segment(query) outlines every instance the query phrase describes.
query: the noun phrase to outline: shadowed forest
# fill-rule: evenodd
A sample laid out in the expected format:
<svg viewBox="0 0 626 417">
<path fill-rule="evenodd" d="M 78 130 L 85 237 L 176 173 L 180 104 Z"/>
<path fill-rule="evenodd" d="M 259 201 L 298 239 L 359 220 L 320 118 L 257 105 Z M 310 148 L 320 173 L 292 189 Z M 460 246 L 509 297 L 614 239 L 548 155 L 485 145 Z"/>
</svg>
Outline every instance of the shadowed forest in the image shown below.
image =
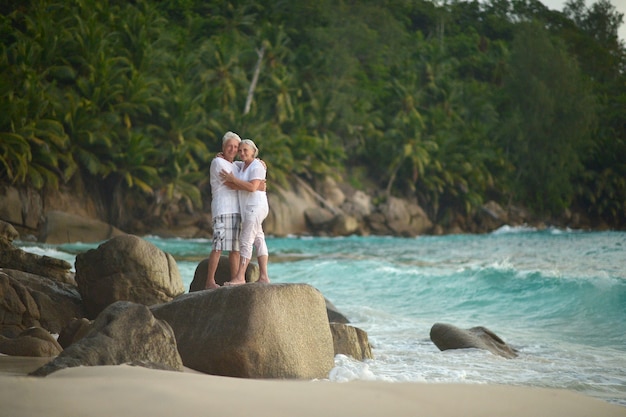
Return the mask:
<svg viewBox="0 0 626 417">
<path fill-rule="evenodd" d="M 560 216 L 566 209 L 579 211 L 598 223 L 617 229 L 626 228 L 626 46 L 616 35 L 624 17 L 606 0 L 587 5 L 584 0 L 570 0 L 562 11 L 550 10 L 537 0 L 503 0 L 432 2 L 425 0 L 273 0 L 18 0 L 0 0 L 0 183 L 38 189 L 68 187 L 78 181 L 101 195 L 114 210 L 111 222 L 121 227 L 128 196 L 150 202 L 174 202 L 202 209 L 211 158 L 221 149 L 221 136 L 229 129 L 257 142 L 271 182 L 284 185 L 295 175 L 309 182 L 328 174 L 344 178 L 358 189 L 373 184 L 381 191 L 378 199 L 390 195 L 415 198 L 436 223 L 444 224 L 457 214 L 470 216 L 488 200 L 525 206 L 541 217 Z"/>
</svg>

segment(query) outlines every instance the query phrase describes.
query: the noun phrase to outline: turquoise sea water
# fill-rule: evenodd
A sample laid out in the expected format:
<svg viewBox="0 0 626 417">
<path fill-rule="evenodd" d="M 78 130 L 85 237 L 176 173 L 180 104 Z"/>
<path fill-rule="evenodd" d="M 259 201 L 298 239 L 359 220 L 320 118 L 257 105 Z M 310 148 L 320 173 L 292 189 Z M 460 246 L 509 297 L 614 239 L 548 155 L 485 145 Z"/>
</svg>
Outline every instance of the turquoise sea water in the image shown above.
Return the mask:
<svg viewBox="0 0 626 417">
<path fill-rule="evenodd" d="M 487 235 L 424 236 L 415 238 L 373 237 L 322 238 L 318 237 L 269 238 L 270 259 L 269 274 L 274 283 L 307 283 L 317 288 L 350 319 L 351 324 L 366 331 L 373 347 L 374 360 L 359 362 L 338 354 L 329 379 L 335 381 L 364 380 L 465 383 L 491 383 L 568 389 L 626 406 L 626 232 L 587 232 L 504 228 Z M 435 322 L 447 322 L 463 328 L 486 326 L 519 351 L 519 358 L 508 360 L 480 350 L 439 351 L 429 338 L 430 329 Z M 185 285 L 189 289 L 197 263 L 207 256 L 210 244 L 207 240 L 146 238 L 175 257 Z M 65 259 L 73 263 L 76 253 L 98 246 L 80 244 L 53 246 L 18 243 L 24 250 Z"/>
</svg>

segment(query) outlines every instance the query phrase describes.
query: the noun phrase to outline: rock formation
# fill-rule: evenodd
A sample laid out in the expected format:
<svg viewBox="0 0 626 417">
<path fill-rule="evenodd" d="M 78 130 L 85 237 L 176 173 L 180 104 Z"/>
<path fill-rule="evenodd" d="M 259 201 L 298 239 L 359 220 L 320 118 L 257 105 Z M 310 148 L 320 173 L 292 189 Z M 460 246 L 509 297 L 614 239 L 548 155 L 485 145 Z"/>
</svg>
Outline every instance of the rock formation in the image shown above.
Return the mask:
<svg viewBox="0 0 626 417">
<path fill-rule="evenodd" d="M 15 338 L 8 338 L 0 335 L 0 353 L 15 356 L 42 357 L 52 357 L 58 355 L 63 349 L 54 337 L 47 331 L 39 327 L 33 327 L 23 331 Z"/>
<path fill-rule="evenodd" d="M 474 348 L 487 350 L 494 354 L 507 358 L 514 358 L 518 356 L 516 350 L 508 345 L 494 333 L 488 329 L 481 326 L 468 329 L 461 329 L 451 324 L 437 323 L 431 327 L 430 337 L 433 342 L 440 350 Z"/>
<path fill-rule="evenodd" d="M 46 213 L 45 220 L 40 230 L 38 241 L 51 244 L 58 244 L 76 242 L 101 242 L 109 239 L 115 236 L 119 236 L 125 233 L 111 225 L 99 220 L 78 215 L 55 210 L 51 210 Z"/>
<path fill-rule="evenodd" d="M 36 376 L 44 376 L 61 369 L 78 366 L 89 366 L 116 365 L 128 363 L 153 368 L 183 371 L 182 361 L 178 353 L 175 337 L 171 328 L 166 322 L 155 319 L 147 306 L 121 301 L 112 304 L 105 309 L 94 321 L 87 335 L 61 352 L 55 359 L 30 374 Z"/>
<path fill-rule="evenodd" d="M 82 317 L 83 313 L 81 297 L 75 286 L 59 282 L 48 278 L 14 270 L 0 268 L 0 334 L 13 338 L 23 331 L 31 327 L 41 327 L 52 333 L 58 333 L 67 322 L 75 317 Z"/>
<path fill-rule="evenodd" d="M 190 285 L 189 292 L 204 290 L 208 271 L 208 258 L 206 258 L 200 262 L 196 268 L 193 279 Z M 221 256 L 218 265 L 215 276 L 215 280 L 218 285 L 223 285 L 225 281 L 230 281 L 231 277 L 230 265 L 228 260 L 228 256 Z M 253 262 L 250 262 L 246 271 L 245 278 L 247 283 L 259 281 L 259 270 L 258 265 Z"/>
<path fill-rule="evenodd" d="M 76 279 L 79 291 L 83 299 L 87 319 L 93 319 L 111 303 L 120 300 L 132 301 L 140 304 L 149 305 L 166 302 L 185 292 L 177 265 L 173 257 L 169 254 L 164 252 L 148 241 L 133 235 L 121 235 L 113 238 L 103 243 L 99 247 L 77 255 L 76 260 Z"/>
<path fill-rule="evenodd" d="M 340 323 L 330 323 L 334 346 L 335 355 L 340 354 L 350 356 L 357 360 L 373 359 L 373 356 L 369 342 L 367 333 L 361 329 L 356 327 Z"/>
<path fill-rule="evenodd" d="M 323 296 L 317 289 L 305 284 L 254 284 L 226 287 L 187 294 L 167 303 L 150 307 L 156 317 L 168 322 L 175 332 L 179 351 L 186 366 L 205 373 L 225 376 L 255 378 L 293 378 L 302 379 L 325 378 L 334 365 L 334 349 Z"/>
</svg>

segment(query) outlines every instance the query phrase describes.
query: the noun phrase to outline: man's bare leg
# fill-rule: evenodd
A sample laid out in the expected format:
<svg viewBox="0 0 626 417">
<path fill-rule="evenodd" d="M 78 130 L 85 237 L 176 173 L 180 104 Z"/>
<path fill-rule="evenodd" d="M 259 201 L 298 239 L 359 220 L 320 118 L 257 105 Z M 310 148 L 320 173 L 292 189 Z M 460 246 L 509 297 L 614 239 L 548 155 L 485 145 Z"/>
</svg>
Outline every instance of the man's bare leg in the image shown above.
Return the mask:
<svg viewBox="0 0 626 417">
<path fill-rule="evenodd" d="M 207 279 L 205 285 L 205 289 L 211 289 L 220 287 L 215 283 L 215 275 L 218 265 L 221 254 L 221 251 L 212 250 L 209 256 L 208 265 Z"/>
<path fill-rule="evenodd" d="M 264 255 L 257 258 L 259 267 L 259 277 L 258 282 L 261 283 L 270 283 L 269 277 L 268 274 L 268 255 Z"/>
</svg>

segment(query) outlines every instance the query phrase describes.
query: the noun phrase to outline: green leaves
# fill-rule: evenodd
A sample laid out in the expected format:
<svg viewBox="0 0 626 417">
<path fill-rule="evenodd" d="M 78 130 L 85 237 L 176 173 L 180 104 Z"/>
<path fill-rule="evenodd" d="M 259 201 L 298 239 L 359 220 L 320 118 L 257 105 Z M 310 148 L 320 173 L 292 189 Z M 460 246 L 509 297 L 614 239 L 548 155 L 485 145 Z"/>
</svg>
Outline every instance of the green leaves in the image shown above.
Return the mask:
<svg viewBox="0 0 626 417">
<path fill-rule="evenodd" d="M 516 197 L 522 199 L 541 213 L 559 213 L 571 203 L 574 197 L 573 178 L 581 172 L 583 155 L 590 149 L 591 132 L 596 119 L 594 98 L 576 63 L 558 41 L 551 39 L 547 32 L 536 25 L 522 25 L 514 43 L 510 66 L 510 75 L 506 82 L 509 95 L 517 98 L 509 110 L 513 121 L 503 133 L 504 146 L 511 151 L 511 159 L 516 168 Z"/>
<path fill-rule="evenodd" d="M 79 174 L 114 194 L 115 205 L 133 193 L 164 205 L 182 203 L 199 208 L 208 176 L 208 161 L 221 147 L 220 138 L 228 129 L 255 140 L 268 167 L 269 179 L 284 184 L 292 174 L 310 178 L 366 165 L 368 175 L 387 193 L 417 198 L 437 223 L 460 213 L 470 216 L 487 197 L 516 202 L 555 215 L 574 201 L 607 218 L 625 221 L 618 201 L 626 201 L 622 183 L 623 165 L 614 155 L 623 155 L 625 108 L 624 49 L 614 36 L 623 18 L 604 0 L 587 7 L 580 1 L 571 1 L 563 14 L 550 11 L 538 2 L 501 1 L 436 3 L 426 0 L 341 2 L 304 0 L 299 2 L 186 0 L 151 1 L 35 0 L 0 17 L 0 177 L 6 182 L 55 187 Z"/>
</svg>

